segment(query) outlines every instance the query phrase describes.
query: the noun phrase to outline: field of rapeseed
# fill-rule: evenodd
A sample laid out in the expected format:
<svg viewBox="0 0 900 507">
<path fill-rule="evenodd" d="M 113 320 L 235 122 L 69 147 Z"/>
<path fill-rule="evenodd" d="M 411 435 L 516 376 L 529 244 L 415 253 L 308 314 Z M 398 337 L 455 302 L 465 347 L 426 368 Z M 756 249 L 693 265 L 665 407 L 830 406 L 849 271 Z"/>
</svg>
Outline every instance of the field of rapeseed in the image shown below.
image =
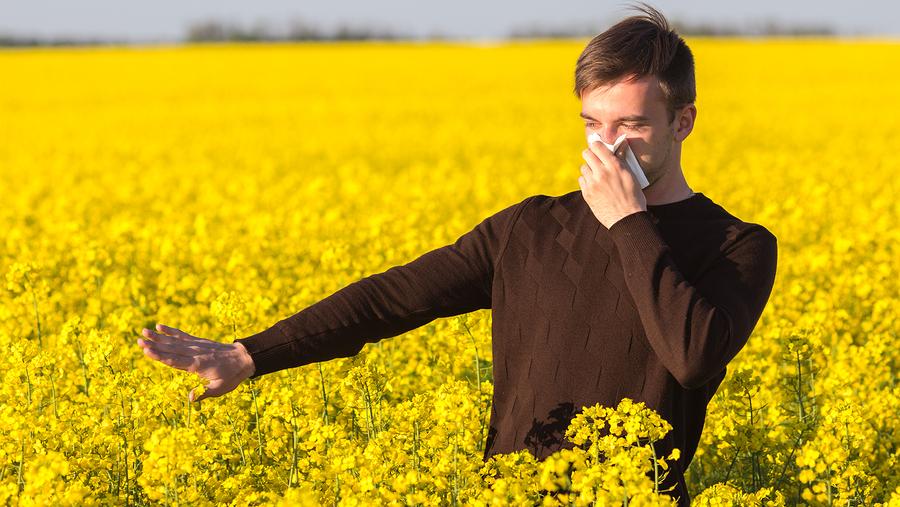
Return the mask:
<svg viewBox="0 0 900 507">
<path fill-rule="evenodd" d="M 0 210 L 0 245 L 0 503 L 13 505 L 402 504 L 591 504 L 667 505 L 654 489 L 650 448 L 632 445 L 638 437 L 660 436 L 668 425 L 638 403 L 588 408 L 569 428 L 576 447 L 537 464 L 526 451 L 481 463 L 491 393 L 490 311 L 439 320 L 403 335 L 366 346 L 358 356 L 294 368 L 246 382 L 226 396 L 189 404 L 187 394 L 198 378 L 145 358 L 134 340 L 158 322 L 225 343 L 255 333 L 355 281 L 453 241 L 488 215 L 531 194 L 557 195 L 577 189 L 585 133 L 572 87 L 575 61 L 586 41 L 491 46 L 392 44 L 205 46 L 5 51 L 0 54 L 0 184 L 5 198 Z M 900 505 L 900 334 L 900 183 L 900 94 L 900 49 L 893 43 L 823 41 L 737 41 L 688 39 L 697 61 L 698 118 L 681 158 L 688 183 L 746 221 L 762 223 L 779 238 L 779 273 L 767 309 L 710 405 L 704 435 L 686 478 L 696 505 Z M 615 430 L 605 439 L 590 438 L 606 423 Z M 543 496 L 558 487 L 575 493 Z"/>
</svg>

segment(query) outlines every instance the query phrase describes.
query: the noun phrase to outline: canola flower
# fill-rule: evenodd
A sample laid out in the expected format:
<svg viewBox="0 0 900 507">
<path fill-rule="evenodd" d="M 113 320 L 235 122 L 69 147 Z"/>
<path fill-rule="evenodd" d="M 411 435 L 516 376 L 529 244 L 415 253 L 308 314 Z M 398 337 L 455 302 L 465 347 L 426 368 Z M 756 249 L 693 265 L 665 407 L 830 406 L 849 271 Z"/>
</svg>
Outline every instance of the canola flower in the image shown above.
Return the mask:
<svg viewBox="0 0 900 507">
<path fill-rule="evenodd" d="M 398 337 L 367 345 L 358 356 L 298 367 L 246 382 L 227 396 L 191 403 L 186 394 L 203 388 L 197 377 L 145 359 L 134 342 L 141 329 L 161 322 L 223 343 L 259 331 L 348 284 L 450 242 L 493 211 L 533 193 L 556 195 L 576 189 L 583 135 L 569 83 L 583 40 L 488 46 L 453 44 L 295 44 L 191 46 L 164 48 L 62 48 L 0 51 L 5 77 L 0 83 L 0 182 L 3 186 L 0 312 L 0 505 L 624 505 L 671 505 L 658 484 L 683 449 L 657 458 L 653 445 L 671 426 L 635 399 L 612 406 L 583 407 L 566 432 L 572 446 L 538 463 L 527 450 L 482 460 L 492 393 L 491 315 L 486 311 L 439 320 Z M 895 44 L 875 41 L 688 39 L 697 60 L 698 120 L 681 157 L 690 183 L 745 220 L 763 223 L 779 237 L 779 274 L 767 309 L 711 401 L 702 438 L 686 476 L 694 505 L 899 505 L 900 391 L 897 386 L 900 249 L 896 170 L 900 163 L 900 97 L 893 91 L 900 55 Z"/>
</svg>

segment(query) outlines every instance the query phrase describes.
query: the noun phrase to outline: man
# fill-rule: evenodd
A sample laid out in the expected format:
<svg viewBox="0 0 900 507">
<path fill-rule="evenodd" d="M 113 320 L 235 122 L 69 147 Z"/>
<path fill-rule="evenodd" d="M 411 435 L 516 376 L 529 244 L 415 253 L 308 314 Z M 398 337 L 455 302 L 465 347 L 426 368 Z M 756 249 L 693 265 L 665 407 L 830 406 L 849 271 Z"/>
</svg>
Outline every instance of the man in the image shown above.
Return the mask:
<svg viewBox="0 0 900 507">
<path fill-rule="evenodd" d="M 777 238 L 761 225 L 741 221 L 686 183 L 680 163 L 681 147 L 696 119 L 694 65 L 691 52 L 658 11 L 644 5 L 643 15 L 629 17 L 592 39 L 577 60 L 575 82 L 587 133 L 596 133 L 609 144 L 624 133 L 650 184 L 642 190 L 620 152 L 614 154 L 597 141 L 584 150 L 578 190 L 559 196 L 533 195 L 488 217 L 453 243 L 426 253 L 408 263 L 356 281 L 315 304 L 257 334 L 224 345 L 160 325 L 138 342 L 149 356 L 171 366 L 192 371 L 212 380 L 202 397 L 226 394 L 246 379 L 283 369 L 357 354 L 364 345 L 417 328 L 436 319 L 491 307 L 494 395 L 484 458 L 525 448 L 541 459 L 571 443 L 564 439 L 565 428 L 581 407 L 599 403 L 613 407 L 624 397 L 644 402 L 671 423 L 674 429 L 656 446 L 659 457 L 678 447 L 682 456 L 673 464 L 667 481 L 682 506 L 690 504 L 683 474 L 692 459 L 703 428 L 707 404 L 724 377 L 727 365 L 744 346 L 769 298 L 776 272 Z"/>
</svg>

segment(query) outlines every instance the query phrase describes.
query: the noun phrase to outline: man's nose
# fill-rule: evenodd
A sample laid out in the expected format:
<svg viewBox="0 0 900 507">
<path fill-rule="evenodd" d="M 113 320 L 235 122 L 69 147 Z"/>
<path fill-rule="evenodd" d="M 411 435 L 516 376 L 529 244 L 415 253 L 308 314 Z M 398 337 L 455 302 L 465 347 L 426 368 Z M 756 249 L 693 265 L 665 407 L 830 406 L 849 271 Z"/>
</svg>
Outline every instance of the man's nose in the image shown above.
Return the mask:
<svg viewBox="0 0 900 507">
<path fill-rule="evenodd" d="M 603 141 L 608 144 L 613 144 L 618 136 L 618 129 L 613 127 L 606 127 L 601 129 L 598 133 Z"/>
</svg>

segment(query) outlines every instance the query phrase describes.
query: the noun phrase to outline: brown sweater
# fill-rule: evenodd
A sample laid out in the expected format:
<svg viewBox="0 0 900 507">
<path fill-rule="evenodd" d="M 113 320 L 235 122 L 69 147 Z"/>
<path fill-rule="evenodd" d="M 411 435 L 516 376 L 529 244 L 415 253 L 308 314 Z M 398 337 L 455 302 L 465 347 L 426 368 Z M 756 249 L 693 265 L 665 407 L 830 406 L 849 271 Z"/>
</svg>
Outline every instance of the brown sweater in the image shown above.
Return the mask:
<svg viewBox="0 0 900 507">
<path fill-rule="evenodd" d="M 584 405 L 615 406 L 624 397 L 643 402 L 671 423 L 674 428 L 656 448 L 661 457 L 677 446 L 682 453 L 666 484 L 674 486 L 683 506 L 690 500 L 682 475 L 693 458 L 704 424 L 707 404 L 725 375 L 726 366 L 746 343 L 767 302 L 774 283 L 777 254 L 776 237 L 762 225 L 740 221 L 701 192 L 674 203 L 647 206 L 648 210 L 625 216 L 608 229 L 597 220 L 578 190 L 559 196 L 533 195 L 492 215 L 451 244 L 429 251 L 408 263 L 363 278 L 257 334 L 239 340 L 251 354 L 256 368 L 253 378 L 278 370 L 358 354 L 364 345 L 406 332 L 439 318 L 491 308 L 494 394 L 484 458 L 525 448 L 541 459 L 561 448 L 574 447 L 564 436 L 567 425 Z"/>
</svg>

